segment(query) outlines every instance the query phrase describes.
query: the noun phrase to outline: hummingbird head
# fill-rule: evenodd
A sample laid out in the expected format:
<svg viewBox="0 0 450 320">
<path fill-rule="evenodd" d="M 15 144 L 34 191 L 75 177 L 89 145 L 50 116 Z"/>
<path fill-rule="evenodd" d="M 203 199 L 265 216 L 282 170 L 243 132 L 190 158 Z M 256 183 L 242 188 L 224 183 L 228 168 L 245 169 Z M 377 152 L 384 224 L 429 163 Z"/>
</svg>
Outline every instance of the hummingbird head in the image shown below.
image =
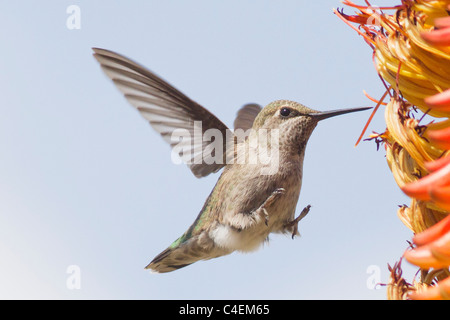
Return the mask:
<svg viewBox="0 0 450 320">
<path fill-rule="evenodd" d="M 324 119 L 343 114 L 353 112 L 365 110 L 371 108 L 361 108 L 345 109 L 321 112 L 309 108 L 297 102 L 286 100 L 278 100 L 269 104 L 260 111 L 253 124 L 253 130 L 265 129 L 269 130 L 274 129 L 279 129 L 279 141 L 280 147 L 300 153 L 303 152 L 307 142 L 318 122 Z"/>
</svg>

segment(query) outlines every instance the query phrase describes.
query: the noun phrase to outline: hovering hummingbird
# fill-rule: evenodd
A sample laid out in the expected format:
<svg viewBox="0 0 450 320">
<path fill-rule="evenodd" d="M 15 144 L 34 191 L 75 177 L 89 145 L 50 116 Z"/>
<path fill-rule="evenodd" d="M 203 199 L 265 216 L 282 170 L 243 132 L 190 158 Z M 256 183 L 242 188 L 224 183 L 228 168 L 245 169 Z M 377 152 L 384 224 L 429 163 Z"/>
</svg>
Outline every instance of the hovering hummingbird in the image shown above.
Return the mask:
<svg viewBox="0 0 450 320">
<path fill-rule="evenodd" d="M 188 158 L 186 162 L 193 173 L 198 179 L 225 168 L 194 222 L 185 233 L 152 260 L 145 268 L 159 273 L 170 272 L 189 265 L 197 261 L 215 258 L 237 251 L 246 252 L 255 250 L 267 239 L 270 233 L 289 233 L 293 237 L 298 234 L 298 222 L 309 212 L 310 206 L 306 206 L 296 218 L 295 212 L 301 188 L 303 160 L 308 139 L 319 121 L 336 115 L 365 110 L 370 108 L 356 108 L 322 112 L 310 109 L 299 103 L 286 100 L 275 101 L 262 108 L 256 104 L 247 104 L 238 111 L 233 132 L 210 112 L 144 67 L 117 53 L 103 49 L 93 48 L 95 57 L 106 74 L 130 102 L 160 135 L 175 148 L 177 141 L 173 142 L 172 135 L 180 128 L 194 135 L 196 130 L 204 133 L 213 128 L 227 138 L 217 140 L 223 147 L 222 161 L 208 161 L 197 156 L 207 151 L 209 142 L 201 139 L 193 139 L 187 144 Z M 262 155 L 263 150 L 270 153 L 270 157 L 277 157 L 276 161 L 272 163 L 254 161 L 239 161 L 236 145 L 252 150 L 256 156 Z M 239 129 L 251 132 L 240 140 L 234 134 Z M 271 138 L 256 140 L 260 132 L 268 133 Z M 276 163 L 275 170 L 261 171 L 268 166 L 272 167 Z M 231 140 L 234 144 L 232 148 L 228 147 Z M 272 142 L 275 135 L 276 143 Z M 186 145 L 182 149 L 186 151 Z"/>
</svg>

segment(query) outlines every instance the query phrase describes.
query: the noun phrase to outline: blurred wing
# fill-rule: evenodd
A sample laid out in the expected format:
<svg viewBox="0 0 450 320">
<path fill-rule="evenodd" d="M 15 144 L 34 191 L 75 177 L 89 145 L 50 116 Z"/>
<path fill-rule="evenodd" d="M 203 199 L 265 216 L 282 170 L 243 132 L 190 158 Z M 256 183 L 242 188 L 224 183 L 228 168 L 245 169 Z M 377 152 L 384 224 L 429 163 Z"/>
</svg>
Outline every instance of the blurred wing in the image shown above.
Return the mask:
<svg viewBox="0 0 450 320">
<path fill-rule="evenodd" d="M 257 104 L 251 103 L 252 104 L 247 104 L 242 107 L 238 112 L 236 118 L 234 122 L 234 130 L 238 129 L 242 129 L 245 131 L 251 128 L 252 128 L 254 120 L 261 110 L 261 106 Z"/>
<path fill-rule="evenodd" d="M 173 148 L 177 145 L 176 151 L 187 164 L 196 177 L 203 177 L 222 168 L 225 164 L 225 160 L 210 164 L 205 163 L 202 154 L 209 144 L 211 150 L 211 142 L 202 140 L 203 133 L 209 129 L 217 129 L 222 133 L 223 141 L 223 150 L 225 150 L 227 126 L 211 113 L 166 82 L 142 66 L 117 53 L 103 49 L 93 48 L 95 57 L 108 77 L 112 80 L 125 97 L 140 113 L 150 124 Z M 180 143 L 179 139 L 173 142 L 172 133 L 189 133 L 190 140 L 185 139 Z M 194 140 L 194 131 L 201 132 L 201 137 L 197 134 Z M 180 128 L 183 131 L 175 131 Z"/>
</svg>

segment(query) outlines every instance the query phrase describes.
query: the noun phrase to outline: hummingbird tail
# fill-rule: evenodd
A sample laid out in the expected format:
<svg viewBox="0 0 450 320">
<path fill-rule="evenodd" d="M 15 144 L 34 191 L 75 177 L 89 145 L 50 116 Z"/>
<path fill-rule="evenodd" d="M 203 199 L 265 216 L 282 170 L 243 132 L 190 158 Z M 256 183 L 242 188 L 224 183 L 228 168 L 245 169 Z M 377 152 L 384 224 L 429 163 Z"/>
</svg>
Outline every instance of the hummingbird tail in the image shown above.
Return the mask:
<svg viewBox="0 0 450 320">
<path fill-rule="evenodd" d="M 177 254 L 176 253 L 176 249 L 167 248 L 167 249 L 163 251 L 154 258 L 145 268 L 150 270 L 156 273 L 164 273 L 173 271 L 185 267 L 196 261 L 190 261 L 190 259 L 185 262 L 180 261 L 176 258 Z M 180 260 L 184 260 L 182 257 Z"/>
<path fill-rule="evenodd" d="M 213 245 L 213 241 L 209 238 L 206 244 L 203 237 L 196 236 L 184 242 L 179 243 L 177 239 L 173 244 L 156 256 L 145 268 L 157 273 L 167 273 L 187 266 L 199 260 L 207 260 L 229 254 L 229 253 L 233 252 Z"/>
</svg>

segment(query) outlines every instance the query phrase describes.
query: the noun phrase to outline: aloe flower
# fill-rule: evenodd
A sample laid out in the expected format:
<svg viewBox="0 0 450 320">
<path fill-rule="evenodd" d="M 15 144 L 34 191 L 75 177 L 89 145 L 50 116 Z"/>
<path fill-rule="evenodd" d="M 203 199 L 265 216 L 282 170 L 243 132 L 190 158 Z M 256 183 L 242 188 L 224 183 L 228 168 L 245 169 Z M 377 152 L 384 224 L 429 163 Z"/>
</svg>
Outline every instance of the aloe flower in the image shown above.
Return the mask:
<svg viewBox="0 0 450 320">
<path fill-rule="evenodd" d="M 379 8 L 371 6 L 369 2 L 361 6 L 345 0 L 344 4 L 358 10 L 355 15 L 347 15 L 340 11 L 334 10 L 338 16 L 360 34 L 373 50 L 373 61 L 386 92 L 380 100 L 370 99 L 377 102 L 374 113 L 381 105 L 385 106 L 386 131 L 380 134 L 371 134 L 369 138 L 385 144 L 387 162 L 397 183 L 403 192 L 411 198 L 410 206 L 401 206 L 397 213 L 402 222 L 414 232 L 411 247 L 402 254 L 406 260 L 420 268 L 420 279 L 414 279 L 411 284 L 402 278 L 401 263 L 397 263 L 390 269 L 391 275 L 387 294 L 389 299 L 450 299 L 450 123 L 450 0 L 403 0 L 396 6 Z M 434 118 L 426 124 L 424 119 L 430 117 Z M 358 142 L 369 124 L 370 118 Z M 389 102 L 384 102 L 385 97 L 389 97 Z"/>
</svg>

